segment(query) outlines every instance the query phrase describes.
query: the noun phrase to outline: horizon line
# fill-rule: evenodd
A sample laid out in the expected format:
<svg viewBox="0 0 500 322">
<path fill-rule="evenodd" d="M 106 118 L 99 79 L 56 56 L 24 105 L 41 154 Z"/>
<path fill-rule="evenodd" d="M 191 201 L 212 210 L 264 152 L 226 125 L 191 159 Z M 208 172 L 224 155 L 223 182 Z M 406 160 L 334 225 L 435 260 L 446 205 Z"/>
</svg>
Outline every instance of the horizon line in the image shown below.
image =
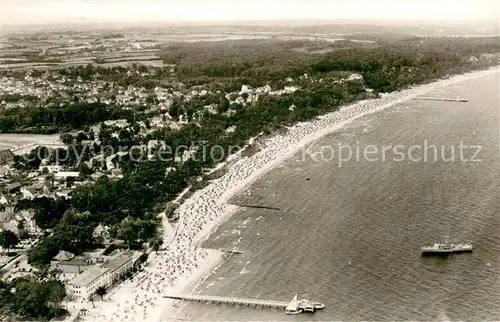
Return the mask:
<svg viewBox="0 0 500 322">
<path fill-rule="evenodd" d="M 257 19 L 239 20 L 201 20 L 167 21 L 162 20 L 142 21 L 107 21 L 84 19 L 78 21 L 70 22 L 10 23 L 0 23 L 0 28 L 11 27 L 34 26 L 50 26 L 73 25 L 87 25 L 91 24 L 108 25 L 171 25 L 211 25 L 215 26 L 220 25 L 250 25 L 261 26 L 267 24 L 273 24 L 277 25 L 286 23 L 297 25 L 336 25 L 340 24 L 369 25 L 395 25 L 393 24 L 406 25 L 430 24 L 435 25 L 454 25 L 461 24 L 476 25 L 488 23 L 496 23 L 498 28 L 500 24 L 499 19 L 487 18 L 480 20 L 473 19 L 449 20 L 445 21 L 439 20 L 411 19 L 376 19 L 372 18 L 368 19 L 364 18 L 326 19 L 316 19 L 284 18 L 282 19 L 269 19 L 261 20 Z"/>
</svg>

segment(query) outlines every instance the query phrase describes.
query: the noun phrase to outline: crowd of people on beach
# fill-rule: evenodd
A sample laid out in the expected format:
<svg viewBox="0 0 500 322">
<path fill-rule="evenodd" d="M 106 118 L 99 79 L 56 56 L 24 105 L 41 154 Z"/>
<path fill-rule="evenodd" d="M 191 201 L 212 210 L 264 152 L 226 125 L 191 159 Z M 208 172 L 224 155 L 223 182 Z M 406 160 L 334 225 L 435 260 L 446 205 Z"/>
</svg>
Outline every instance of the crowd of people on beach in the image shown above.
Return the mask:
<svg viewBox="0 0 500 322">
<path fill-rule="evenodd" d="M 88 320 L 117 321 L 165 320 L 165 292 L 181 292 L 195 282 L 201 274 L 206 274 L 206 268 L 210 261 L 207 250 L 200 248 L 200 242 L 230 211 L 227 201 L 233 195 L 302 146 L 332 131 L 357 117 L 383 109 L 406 100 L 411 96 L 436 88 L 436 84 L 428 84 L 415 89 L 385 95 L 379 99 L 363 101 L 344 107 L 340 111 L 326 115 L 307 123 L 298 124 L 288 129 L 286 134 L 276 136 L 264 142 L 264 148 L 250 157 L 242 158 L 232 166 L 226 174 L 203 189 L 198 191 L 178 208 L 180 219 L 178 223 L 172 224 L 164 217 L 164 248 L 157 253 L 151 253 L 144 277 L 138 276 L 135 281 L 125 283 L 121 285 L 101 303 L 97 303 L 96 308 L 87 307 L 89 313 L 83 319 Z M 467 76 L 461 76 L 438 83 L 443 86 Z"/>
</svg>

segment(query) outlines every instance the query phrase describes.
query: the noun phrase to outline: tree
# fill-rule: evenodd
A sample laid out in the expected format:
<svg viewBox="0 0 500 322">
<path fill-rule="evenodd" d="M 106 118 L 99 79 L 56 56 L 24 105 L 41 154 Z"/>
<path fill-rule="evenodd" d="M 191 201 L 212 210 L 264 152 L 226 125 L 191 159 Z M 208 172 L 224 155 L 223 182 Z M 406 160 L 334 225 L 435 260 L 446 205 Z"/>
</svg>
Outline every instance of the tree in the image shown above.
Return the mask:
<svg viewBox="0 0 500 322">
<path fill-rule="evenodd" d="M 163 239 L 159 238 L 156 238 L 152 243 L 152 248 L 156 253 L 160 250 L 163 243 Z"/>
<path fill-rule="evenodd" d="M 82 162 L 79 166 L 79 170 L 82 175 L 85 176 L 92 174 L 93 172 L 85 162 Z"/>
<path fill-rule="evenodd" d="M 9 251 L 9 249 L 15 246 L 19 243 L 19 239 L 16 234 L 9 230 L 5 230 L 1 232 L 0 233 L 0 246 L 1 246 L 8 251 Z"/>
<path fill-rule="evenodd" d="M 138 264 L 145 263 L 147 261 L 148 257 L 149 257 L 147 253 L 142 253 L 138 259 Z"/>
<path fill-rule="evenodd" d="M 73 177 L 67 177 L 66 180 L 66 185 L 69 189 L 72 186 L 75 181 L 75 178 Z"/>
<path fill-rule="evenodd" d="M 20 240 L 26 240 L 30 238 L 31 237 L 30 234 L 26 231 L 24 230 L 20 232 L 19 237 Z"/>
<path fill-rule="evenodd" d="M 51 280 L 52 279 L 57 280 L 57 277 L 61 275 L 63 272 L 62 270 L 55 268 L 56 269 L 48 270 L 47 274 Z"/>
<path fill-rule="evenodd" d="M 69 145 L 73 143 L 73 139 L 74 139 L 72 135 L 70 134 L 62 134 L 60 137 L 61 142 L 66 145 Z"/>
<path fill-rule="evenodd" d="M 100 287 L 96 289 L 96 295 L 97 295 L 101 297 L 101 301 L 103 300 L 103 296 L 107 293 L 107 291 L 106 287 L 102 286 L 100 286 Z"/>
<path fill-rule="evenodd" d="M 82 132 L 79 132 L 76 137 L 76 141 L 80 143 L 84 140 L 88 140 L 88 138 L 86 134 Z"/>
<path fill-rule="evenodd" d="M 17 225 L 18 230 L 21 231 L 25 229 L 25 223 L 24 221 L 20 221 Z"/>
<path fill-rule="evenodd" d="M 227 111 L 230 107 L 230 103 L 228 99 L 224 98 L 222 99 L 221 99 L 219 103 L 218 108 L 219 113 L 223 113 Z"/>
</svg>

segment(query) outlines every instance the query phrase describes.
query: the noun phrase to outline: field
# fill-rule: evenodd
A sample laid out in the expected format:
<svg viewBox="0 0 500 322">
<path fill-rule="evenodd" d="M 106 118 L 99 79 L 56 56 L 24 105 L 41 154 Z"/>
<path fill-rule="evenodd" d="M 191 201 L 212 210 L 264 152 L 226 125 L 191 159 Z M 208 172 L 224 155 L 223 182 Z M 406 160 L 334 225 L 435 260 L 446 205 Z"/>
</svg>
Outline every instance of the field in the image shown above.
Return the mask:
<svg viewBox="0 0 500 322">
<path fill-rule="evenodd" d="M 303 26 L 290 24 L 290 26 L 266 25 L 249 25 L 235 26 L 229 25 L 183 26 L 127 27 L 117 30 L 87 30 L 83 27 L 74 31 L 57 31 L 49 33 L 35 32 L 16 32 L 4 30 L 0 52 L 0 69 L 25 69 L 29 68 L 46 69 L 68 66 L 95 64 L 103 66 L 129 66 L 134 63 L 160 67 L 164 66 L 161 53 L 174 44 L 184 43 L 244 40 L 277 40 L 318 42 L 319 46 L 299 47 L 292 50 L 312 54 L 324 54 L 340 48 L 338 42 L 351 41 L 347 46 L 352 47 L 352 43 L 358 43 L 360 47 L 377 47 L 378 37 L 389 32 L 394 35 L 411 33 L 415 35 L 419 34 L 444 36 L 467 35 L 472 36 L 481 34 L 487 36 L 492 34 L 492 30 L 479 26 L 475 29 L 470 26 L 427 27 L 401 26 L 393 27 L 381 26 L 332 24 Z"/>
<path fill-rule="evenodd" d="M 180 43 L 207 42 L 263 39 L 261 40 L 316 41 L 326 44 L 334 43 L 348 39 L 361 42 L 365 41 L 353 39 L 357 35 L 350 35 L 346 33 L 330 32 L 321 33 L 316 30 L 305 30 L 293 33 L 289 30 L 273 29 L 246 28 L 242 29 L 222 28 L 213 26 L 202 29 L 196 27 L 188 28 L 176 28 L 164 30 L 152 29 L 141 30 L 137 29 L 128 30 L 112 33 L 108 31 L 100 31 L 89 34 L 83 32 L 46 34 L 16 35 L 1 39 L 4 45 L 0 52 L 0 69 L 25 69 L 29 68 L 46 69 L 64 66 L 86 65 L 92 63 L 107 67 L 114 66 L 129 66 L 133 64 L 141 64 L 160 67 L 164 65 L 160 53 L 171 45 Z M 331 48 L 297 48 L 297 50 L 314 54 L 328 52 Z"/>
<path fill-rule="evenodd" d="M 19 134 L 0 134 L 0 150 L 7 149 L 12 149 L 17 147 L 26 145 L 34 143 L 47 144 L 59 144 L 60 142 L 59 135 L 41 135 Z"/>
</svg>

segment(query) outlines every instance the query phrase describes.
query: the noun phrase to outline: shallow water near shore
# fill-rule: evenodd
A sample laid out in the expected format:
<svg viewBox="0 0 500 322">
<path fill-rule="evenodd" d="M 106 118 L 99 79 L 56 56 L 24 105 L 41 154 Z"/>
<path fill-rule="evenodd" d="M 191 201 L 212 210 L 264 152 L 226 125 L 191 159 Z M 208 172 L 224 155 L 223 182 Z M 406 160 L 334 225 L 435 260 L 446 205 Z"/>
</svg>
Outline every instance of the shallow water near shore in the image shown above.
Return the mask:
<svg viewBox="0 0 500 322">
<path fill-rule="evenodd" d="M 256 182 L 244 193 L 233 198 L 232 203 L 246 206 L 218 229 L 205 244 L 206 247 L 228 249 L 236 247 L 245 253 L 229 257 L 197 290 L 202 294 L 290 301 L 294 293 L 308 292 L 311 299 L 325 303 L 326 308 L 314 315 L 287 316 L 278 310 L 243 308 L 205 304 L 187 304 L 177 317 L 199 320 L 500 320 L 500 200 L 497 196 L 500 184 L 499 133 L 498 124 L 499 96 L 498 73 L 432 91 L 425 96 L 465 97 L 468 103 L 428 101 L 410 101 L 362 118 L 313 144 L 309 151 L 320 151 L 323 145 L 339 152 L 338 144 L 363 151 L 366 146 L 373 145 L 380 151 L 377 156 L 353 158 L 339 166 L 339 157 L 316 161 L 300 152 Z M 442 239 L 446 235 L 459 240 L 472 241 L 476 247 L 472 254 L 455 255 L 445 259 L 420 257 L 420 247 Z M 389 149 L 382 162 L 381 149 L 399 144 L 405 155 L 404 161 Z M 436 159 L 432 147 L 428 151 L 427 160 L 416 160 L 424 155 L 422 150 L 425 145 L 436 146 Z M 411 161 L 409 150 L 411 146 L 422 146 L 413 152 Z M 448 161 L 453 154 L 456 161 Z"/>
</svg>

